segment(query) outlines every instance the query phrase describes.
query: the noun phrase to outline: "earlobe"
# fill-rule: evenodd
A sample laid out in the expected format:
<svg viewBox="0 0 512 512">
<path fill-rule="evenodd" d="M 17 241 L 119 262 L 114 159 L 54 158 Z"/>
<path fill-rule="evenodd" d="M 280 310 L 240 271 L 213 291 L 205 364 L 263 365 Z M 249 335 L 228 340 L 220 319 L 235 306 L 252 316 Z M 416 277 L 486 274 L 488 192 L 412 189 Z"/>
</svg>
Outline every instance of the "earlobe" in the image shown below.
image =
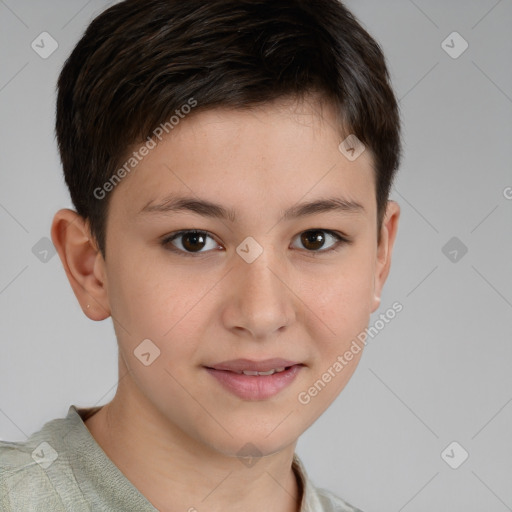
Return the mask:
<svg viewBox="0 0 512 512">
<path fill-rule="evenodd" d="M 90 319 L 98 321 L 110 317 L 110 310 L 106 285 L 103 258 L 94 241 L 89 229 L 88 223 L 75 211 L 68 209 L 62 209 L 55 214 L 51 229 L 51 236 L 60 258 L 71 286 L 84 312 Z"/>
<path fill-rule="evenodd" d="M 397 233 L 400 214 L 400 205 L 394 201 L 388 201 L 386 212 L 383 221 L 381 231 L 381 239 L 377 251 L 377 257 L 374 278 L 374 297 L 372 303 L 372 307 L 371 311 L 373 312 L 379 307 L 383 286 L 389 274 L 391 263 L 391 257 Z"/>
</svg>

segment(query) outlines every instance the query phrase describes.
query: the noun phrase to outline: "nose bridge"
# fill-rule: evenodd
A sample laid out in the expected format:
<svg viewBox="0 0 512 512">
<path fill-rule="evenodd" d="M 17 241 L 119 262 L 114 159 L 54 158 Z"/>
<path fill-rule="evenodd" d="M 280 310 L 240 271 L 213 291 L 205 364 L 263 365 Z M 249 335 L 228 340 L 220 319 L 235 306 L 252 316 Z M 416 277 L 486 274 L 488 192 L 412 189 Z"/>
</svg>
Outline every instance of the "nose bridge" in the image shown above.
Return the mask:
<svg viewBox="0 0 512 512">
<path fill-rule="evenodd" d="M 290 292 L 285 284 L 285 265 L 279 259 L 271 247 L 265 247 L 259 256 L 250 263 L 241 256 L 236 264 L 237 268 L 232 277 L 235 281 L 233 298 L 231 323 L 232 327 L 241 328 L 251 332 L 255 337 L 264 337 L 289 324 L 293 316 L 293 306 Z M 242 248 L 248 248 L 241 243 Z"/>
</svg>

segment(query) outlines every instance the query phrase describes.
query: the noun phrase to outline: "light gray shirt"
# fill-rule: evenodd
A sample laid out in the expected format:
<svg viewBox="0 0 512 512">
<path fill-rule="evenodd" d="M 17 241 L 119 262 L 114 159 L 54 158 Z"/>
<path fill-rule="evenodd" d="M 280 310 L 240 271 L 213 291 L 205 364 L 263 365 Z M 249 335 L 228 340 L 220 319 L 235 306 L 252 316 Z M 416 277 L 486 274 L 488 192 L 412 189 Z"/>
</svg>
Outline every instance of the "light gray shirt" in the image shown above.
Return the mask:
<svg viewBox="0 0 512 512">
<path fill-rule="evenodd" d="M 126 477 L 105 453 L 83 422 L 100 408 L 81 408 L 71 405 L 67 417 L 51 420 L 24 442 L 0 441 L 0 512 L 113 512 L 156 512 L 157 510 Z M 296 454 L 292 464 L 302 490 L 301 512 L 362 512 L 326 490 L 316 488 L 308 477 L 299 458 Z M 194 510 L 193 503 L 189 510 Z"/>
</svg>

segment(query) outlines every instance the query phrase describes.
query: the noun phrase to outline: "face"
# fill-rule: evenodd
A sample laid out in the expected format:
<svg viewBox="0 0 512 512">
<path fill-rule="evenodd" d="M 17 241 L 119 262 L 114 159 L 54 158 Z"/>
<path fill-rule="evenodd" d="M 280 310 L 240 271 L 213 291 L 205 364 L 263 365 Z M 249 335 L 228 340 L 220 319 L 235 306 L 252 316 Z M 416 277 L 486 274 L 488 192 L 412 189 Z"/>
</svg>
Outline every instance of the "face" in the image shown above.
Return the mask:
<svg viewBox="0 0 512 512">
<path fill-rule="evenodd" d="M 122 382 L 127 407 L 137 407 L 199 443 L 224 454 L 234 455 L 249 442 L 264 454 L 273 453 L 295 442 L 299 435 L 318 418 L 349 381 L 363 352 L 352 349 L 352 358 L 343 357 L 368 324 L 370 313 L 376 309 L 385 274 L 377 243 L 376 204 L 371 155 L 368 150 L 352 162 L 337 149 L 341 141 L 332 112 L 324 106 L 321 119 L 314 108 L 289 104 L 267 106 L 253 111 L 213 110 L 192 115 L 181 123 L 140 162 L 112 193 L 106 231 L 106 260 L 99 261 L 120 350 L 121 369 L 129 370 Z"/>
</svg>

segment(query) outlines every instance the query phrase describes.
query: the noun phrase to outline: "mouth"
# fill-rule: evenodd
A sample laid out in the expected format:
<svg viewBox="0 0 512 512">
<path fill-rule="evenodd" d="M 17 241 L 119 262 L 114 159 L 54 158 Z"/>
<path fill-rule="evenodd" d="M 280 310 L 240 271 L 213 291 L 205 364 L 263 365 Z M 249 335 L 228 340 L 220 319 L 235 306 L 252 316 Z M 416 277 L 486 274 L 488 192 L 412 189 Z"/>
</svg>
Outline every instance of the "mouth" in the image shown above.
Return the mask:
<svg viewBox="0 0 512 512">
<path fill-rule="evenodd" d="M 226 390 L 245 400 L 264 400 L 273 397 L 289 386 L 305 365 L 297 362 L 281 359 L 271 359 L 263 361 L 253 361 L 245 359 L 238 359 L 204 367 L 209 374 Z"/>
</svg>

